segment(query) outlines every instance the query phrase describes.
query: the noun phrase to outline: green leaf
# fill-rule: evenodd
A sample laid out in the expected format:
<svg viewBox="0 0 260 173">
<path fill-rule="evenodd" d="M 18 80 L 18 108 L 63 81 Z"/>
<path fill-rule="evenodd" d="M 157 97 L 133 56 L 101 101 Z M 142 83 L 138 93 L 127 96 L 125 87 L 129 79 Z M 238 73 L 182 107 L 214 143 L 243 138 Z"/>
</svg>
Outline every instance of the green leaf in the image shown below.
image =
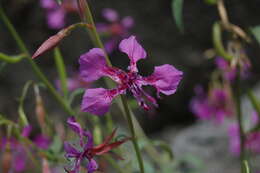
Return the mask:
<svg viewBox="0 0 260 173">
<path fill-rule="evenodd" d="M 242 173 L 251 173 L 251 172 L 248 161 L 247 160 L 243 160 L 242 169 Z"/>
<path fill-rule="evenodd" d="M 256 27 L 251 27 L 250 30 L 255 38 L 256 38 L 257 41 L 260 45 L 260 26 L 254 26 Z"/>
<path fill-rule="evenodd" d="M 173 159 L 174 157 L 174 155 L 171 148 L 168 144 L 163 141 L 157 140 L 153 141 L 153 143 L 154 145 L 159 147 L 165 151 L 169 154 L 170 159 Z"/>
<path fill-rule="evenodd" d="M 176 24 L 179 30 L 183 33 L 184 32 L 183 19 L 182 21 L 183 15 L 182 16 L 183 6 L 183 0 L 172 0 L 172 5 L 171 3 L 173 17 L 174 17 Z"/>
<path fill-rule="evenodd" d="M 29 87 L 34 83 L 32 81 L 28 81 L 24 86 L 21 97 L 20 96 L 19 103 L 18 111 L 19 117 L 21 119 L 19 119 L 22 125 L 23 126 L 27 126 L 29 123 L 23 108 L 25 98 L 28 92 Z"/>
</svg>

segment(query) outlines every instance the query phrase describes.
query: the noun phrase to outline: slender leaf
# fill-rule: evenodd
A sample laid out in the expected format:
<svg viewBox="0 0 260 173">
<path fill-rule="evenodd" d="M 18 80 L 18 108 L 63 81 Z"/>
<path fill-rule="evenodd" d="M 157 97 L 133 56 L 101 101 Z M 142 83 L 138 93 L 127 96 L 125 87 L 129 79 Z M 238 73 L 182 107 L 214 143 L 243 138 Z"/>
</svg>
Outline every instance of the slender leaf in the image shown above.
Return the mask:
<svg viewBox="0 0 260 173">
<path fill-rule="evenodd" d="M 21 124 L 23 125 L 21 126 L 27 126 L 29 124 L 25 113 L 23 107 L 25 98 L 28 92 L 29 87 L 32 85 L 32 81 L 28 81 L 24 86 L 21 97 L 20 96 L 19 103 L 18 112 Z"/>
<path fill-rule="evenodd" d="M 178 28 L 182 33 L 184 32 L 183 19 L 182 20 L 183 16 L 182 14 L 183 12 L 183 0 L 172 0 L 172 5 L 171 3 L 173 17 L 174 17 L 176 24 Z"/>
</svg>

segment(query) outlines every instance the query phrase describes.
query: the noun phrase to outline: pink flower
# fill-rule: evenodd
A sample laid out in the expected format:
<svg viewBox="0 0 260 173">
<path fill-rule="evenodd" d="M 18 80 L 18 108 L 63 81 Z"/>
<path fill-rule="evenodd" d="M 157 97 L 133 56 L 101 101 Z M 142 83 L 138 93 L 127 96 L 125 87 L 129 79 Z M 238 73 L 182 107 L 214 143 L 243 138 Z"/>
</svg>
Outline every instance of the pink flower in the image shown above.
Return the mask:
<svg viewBox="0 0 260 173">
<path fill-rule="evenodd" d="M 232 82 L 233 81 L 234 81 L 237 74 L 237 68 L 231 66 L 230 62 L 221 57 L 217 57 L 215 60 L 215 63 L 217 66 L 223 73 L 225 79 Z M 250 74 L 249 70 L 251 66 L 250 62 L 247 59 L 243 58 L 243 62 L 241 59 L 241 77 L 244 79 L 246 79 Z"/>
<path fill-rule="evenodd" d="M 69 173 L 79 173 L 80 169 L 81 162 L 83 162 L 83 160 L 87 160 L 86 168 L 88 173 L 92 173 L 96 171 L 98 169 L 98 165 L 96 161 L 94 159 L 95 156 L 99 156 L 105 154 L 109 152 L 113 149 L 121 145 L 129 140 L 129 138 L 125 138 L 121 140 L 115 142 L 111 142 L 114 136 L 115 136 L 116 130 L 113 131 L 111 135 L 106 138 L 103 143 L 96 146 L 94 146 L 93 137 L 91 133 L 87 131 L 84 131 L 79 123 L 77 123 L 74 117 L 69 117 L 71 118 L 68 118 L 67 122 L 70 127 L 79 137 L 80 149 L 77 148 L 72 145 L 68 142 L 64 142 L 64 146 L 66 154 L 65 157 L 69 159 L 74 159 L 73 163 L 72 168 L 69 169 L 65 168 L 65 171 Z M 83 138 L 84 140 L 85 137 L 88 141 L 84 142 Z"/>
<path fill-rule="evenodd" d="M 2 137 L 4 138 L 0 138 L 0 151 L 3 152 L 6 150 L 6 151 L 10 151 L 12 160 L 9 160 L 13 163 L 11 163 L 13 171 L 16 172 L 23 172 L 26 168 L 27 163 L 28 165 L 28 157 L 25 146 L 19 141 L 17 139 L 13 138 L 9 138 Z M 46 149 L 49 147 L 50 141 L 46 136 L 40 135 L 38 135 L 32 140 L 35 145 L 41 149 Z M 27 138 L 28 138 L 32 130 L 32 127 L 29 125 L 22 129 L 21 136 Z"/>
<path fill-rule="evenodd" d="M 114 10 L 109 8 L 105 8 L 102 12 L 102 16 L 107 20 L 107 23 L 98 23 L 97 25 L 97 29 L 99 33 L 105 35 L 109 35 L 109 39 L 108 40 L 105 44 L 105 48 L 108 53 L 110 53 L 114 51 L 117 47 L 121 39 L 129 36 L 129 30 L 133 27 L 134 23 L 134 21 L 132 17 L 131 16 L 127 16 L 121 19 L 119 17 L 118 13 Z"/>
<path fill-rule="evenodd" d="M 240 137 L 239 127 L 237 123 L 234 123 L 230 125 L 228 129 L 229 141 L 229 145 L 230 151 L 234 154 L 238 156 L 240 153 Z M 246 135 L 245 144 L 246 149 L 247 149 L 253 152 L 260 153 L 260 132 L 253 132 Z M 260 121 L 256 112 L 253 112 L 252 117 L 252 125 L 254 125 L 258 123 Z"/>
<path fill-rule="evenodd" d="M 53 29 L 60 29 L 65 26 L 65 20 L 67 13 L 72 12 L 76 12 L 77 10 L 77 6 L 76 1 L 72 0 L 64 0 L 63 4 L 61 5 L 60 5 L 54 0 L 41 0 L 41 7 L 45 9 L 47 13 L 47 18 L 48 26 Z"/>
<path fill-rule="evenodd" d="M 195 91 L 197 95 L 191 100 L 191 111 L 199 118 L 203 120 L 208 120 L 213 119 L 218 123 L 219 123 L 223 122 L 224 118 L 228 116 L 232 116 L 234 112 L 232 99 L 230 95 L 228 90 L 225 88 L 212 88 L 209 93 L 208 95 L 204 92 L 202 88 L 200 87 L 201 88 L 196 88 Z"/>
<path fill-rule="evenodd" d="M 157 106 L 156 100 L 145 92 L 141 87 L 145 85 L 150 85 L 156 88 L 157 92 L 157 96 L 159 97 L 159 93 L 162 93 L 166 95 L 170 95 L 175 93 L 178 85 L 182 77 L 182 72 L 178 70 L 171 65 L 166 64 L 160 66 L 156 66 L 152 76 L 144 77 L 138 74 L 138 70 L 136 65 L 138 60 L 146 58 L 146 52 L 142 47 L 136 40 L 134 36 L 129 37 L 129 38 L 122 40 L 119 46 L 120 51 L 127 54 L 130 60 L 130 64 L 127 72 L 124 71 L 115 67 L 110 67 L 106 64 L 105 55 L 102 49 L 96 48 L 92 49 L 88 52 L 82 55 L 79 60 L 80 68 L 80 74 L 83 80 L 87 82 L 91 82 L 96 80 L 104 76 L 108 76 L 118 84 L 117 88 L 113 89 L 96 88 L 94 89 L 87 89 L 84 95 L 81 107 L 82 111 L 91 113 L 97 115 L 102 115 L 108 112 L 111 103 L 113 99 L 117 96 L 121 94 L 125 94 L 129 90 L 137 100 L 140 106 L 147 110 L 151 108 L 145 103 L 150 101 L 153 105 Z"/>
</svg>

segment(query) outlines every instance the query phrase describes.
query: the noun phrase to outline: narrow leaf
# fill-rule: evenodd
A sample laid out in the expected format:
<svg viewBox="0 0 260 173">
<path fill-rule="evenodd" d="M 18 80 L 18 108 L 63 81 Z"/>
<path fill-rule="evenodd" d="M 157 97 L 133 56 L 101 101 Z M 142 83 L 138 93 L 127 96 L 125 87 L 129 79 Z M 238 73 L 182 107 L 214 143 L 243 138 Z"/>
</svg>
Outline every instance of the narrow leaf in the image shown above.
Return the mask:
<svg viewBox="0 0 260 173">
<path fill-rule="evenodd" d="M 18 115 L 19 113 L 20 122 L 22 123 L 22 127 L 27 126 L 29 123 L 23 108 L 25 98 L 28 92 L 29 87 L 32 85 L 32 81 L 28 81 L 24 86 L 23 91 L 22 89 L 22 94 L 19 100 Z"/>
<path fill-rule="evenodd" d="M 183 19 L 182 20 L 183 16 L 182 14 L 183 10 L 183 0 L 172 0 L 172 6 L 171 4 L 172 9 L 172 13 L 175 20 L 175 22 L 178 28 L 182 33 L 184 32 Z"/>
</svg>

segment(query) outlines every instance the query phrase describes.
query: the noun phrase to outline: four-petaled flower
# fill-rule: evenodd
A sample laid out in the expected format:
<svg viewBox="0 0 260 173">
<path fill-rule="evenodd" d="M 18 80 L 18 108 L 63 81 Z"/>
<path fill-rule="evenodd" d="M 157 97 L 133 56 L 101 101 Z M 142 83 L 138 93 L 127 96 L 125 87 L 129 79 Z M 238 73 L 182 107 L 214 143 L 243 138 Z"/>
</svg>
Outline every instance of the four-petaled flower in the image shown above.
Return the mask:
<svg viewBox="0 0 260 173">
<path fill-rule="evenodd" d="M 53 29 L 60 29 L 65 26 L 65 18 L 67 13 L 72 12 L 77 12 L 77 4 L 75 0 L 64 0 L 64 2 L 60 5 L 54 0 L 42 0 L 40 1 L 42 9 L 43 8 L 46 9 L 47 13 L 47 22 L 49 27 Z"/>
<path fill-rule="evenodd" d="M 71 129 L 76 133 L 77 133 L 80 139 L 79 143 L 81 148 L 81 150 L 76 149 L 76 148 L 67 142 L 64 143 L 64 146 L 66 153 L 65 157 L 69 159 L 70 158 L 74 158 L 74 162 L 72 167 L 71 169 L 65 168 L 66 172 L 71 173 L 78 173 L 80 169 L 81 162 L 85 159 L 87 159 L 87 164 L 86 168 L 88 172 L 88 173 L 92 173 L 98 169 L 98 165 L 96 161 L 94 160 L 94 156 L 98 156 L 109 152 L 110 151 L 114 148 L 126 142 L 130 138 L 125 138 L 111 143 L 111 141 L 115 135 L 116 129 L 112 132 L 112 134 L 105 139 L 103 143 L 96 146 L 94 146 L 93 142 L 93 138 L 90 132 L 86 131 L 84 131 L 81 127 L 79 123 L 77 123 L 74 117 L 70 117 L 67 122 Z M 87 142 L 85 144 L 84 141 L 84 137 L 87 138 Z"/>
<path fill-rule="evenodd" d="M 105 45 L 104 45 L 107 52 L 110 53 L 114 51 L 117 47 L 121 39 L 129 36 L 129 29 L 131 29 L 133 27 L 134 23 L 134 19 L 130 16 L 123 17 L 120 21 L 120 19 L 118 13 L 114 10 L 110 8 L 106 8 L 102 10 L 102 16 L 109 22 L 107 23 L 97 23 L 97 30 L 101 35 L 108 36 L 109 38 L 107 42 L 105 42 Z"/>
<path fill-rule="evenodd" d="M 113 89 L 96 88 L 94 89 L 87 89 L 84 95 L 81 107 L 82 111 L 91 113 L 97 115 L 102 115 L 106 113 L 109 109 L 110 104 L 115 97 L 121 94 L 125 94 L 127 90 L 130 91 L 137 100 L 140 106 L 144 108 L 145 110 L 149 110 L 150 108 L 146 103 L 147 101 L 152 103 L 153 105 L 157 106 L 156 100 L 151 96 L 146 93 L 141 86 L 150 85 L 156 88 L 157 92 L 157 97 L 160 97 L 159 94 L 162 93 L 166 95 L 170 95 L 176 92 L 177 87 L 182 77 L 182 72 L 178 70 L 171 65 L 167 64 L 155 67 L 153 74 L 147 77 L 144 77 L 138 74 L 137 63 L 138 60 L 146 58 L 146 52 L 142 47 L 136 40 L 134 36 L 129 37 L 129 38 L 122 40 L 119 45 L 119 49 L 123 52 L 127 54 L 130 60 L 130 64 L 128 68 L 128 73 L 122 70 L 114 67 L 111 67 L 106 64 L 105 55 L 102 49 L 98 48 L 93 48 L 88 52 L 82 55 L 79 60 L 80 68 L 80 74 L 83 80 L 87 82 L 91 82 L 96 80 L 103 76 L 107 76 L 114 80 L 118 84 L 117 88 Z"/>
</svg>

